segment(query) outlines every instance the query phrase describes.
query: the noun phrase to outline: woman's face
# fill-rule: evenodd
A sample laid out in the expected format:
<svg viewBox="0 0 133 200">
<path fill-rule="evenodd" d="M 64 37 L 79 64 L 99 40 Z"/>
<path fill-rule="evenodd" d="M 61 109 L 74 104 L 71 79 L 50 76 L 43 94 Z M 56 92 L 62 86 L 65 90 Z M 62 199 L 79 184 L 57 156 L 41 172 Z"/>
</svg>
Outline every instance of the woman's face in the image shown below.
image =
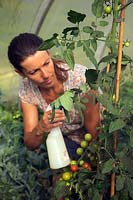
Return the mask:
<svg viewBox="0 0 133 200">
<path fill-rule="evenodd" d="M 33 55 L 31 55 L 25 59 L 25 60 L 20 63 L 23 69 L 23 72 L 24 76 L 28 78 L 38 85 L 39 87 L 43 88 L 48 89 L 54 86 L 57 81 L 57 80 L 54 68 L 54 64 L 48 52 L 46 51 L 38 51 Z"/>
</svg>

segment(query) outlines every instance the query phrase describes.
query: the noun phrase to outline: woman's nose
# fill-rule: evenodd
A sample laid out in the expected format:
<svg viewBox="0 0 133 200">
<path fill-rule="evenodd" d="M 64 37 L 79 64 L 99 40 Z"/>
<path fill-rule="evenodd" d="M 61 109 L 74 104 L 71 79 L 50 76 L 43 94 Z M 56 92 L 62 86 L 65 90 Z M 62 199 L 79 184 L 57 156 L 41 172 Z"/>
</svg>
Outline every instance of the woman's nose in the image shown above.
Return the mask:
<svg viewBox="0 0 133 200">
<path fill-rule="evenodd" d="M 48 76 L 48 74 L 46 70 L 42 67 L 40 70 L 41 70 L 41 74 L 43 78 L 47 78 Z"/>
</svg>

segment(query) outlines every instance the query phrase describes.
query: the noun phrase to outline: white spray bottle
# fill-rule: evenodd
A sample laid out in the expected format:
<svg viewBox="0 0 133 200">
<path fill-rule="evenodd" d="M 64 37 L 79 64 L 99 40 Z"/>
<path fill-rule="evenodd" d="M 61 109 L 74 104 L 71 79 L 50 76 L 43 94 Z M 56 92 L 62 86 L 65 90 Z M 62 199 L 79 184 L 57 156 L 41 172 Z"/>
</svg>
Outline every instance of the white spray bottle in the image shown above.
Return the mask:
<svg viewBox="0 0 133 200">
<path fill-rule="evenodd" d="M 64 139 L 61 132 L 60 127 L 56 127 L 52 129 L 48 135 L 47 139 L 46 140 L 47 149 L 49 162 L 50 166 L 50 168 L 55 169 L 63 168 L 64 167 L 70 164 L 70 160 L 67 150 L 64 140 Z M 49 105 L 46 110 L 46 111 L 51 110 L 51 106 Z"/>
</svg>

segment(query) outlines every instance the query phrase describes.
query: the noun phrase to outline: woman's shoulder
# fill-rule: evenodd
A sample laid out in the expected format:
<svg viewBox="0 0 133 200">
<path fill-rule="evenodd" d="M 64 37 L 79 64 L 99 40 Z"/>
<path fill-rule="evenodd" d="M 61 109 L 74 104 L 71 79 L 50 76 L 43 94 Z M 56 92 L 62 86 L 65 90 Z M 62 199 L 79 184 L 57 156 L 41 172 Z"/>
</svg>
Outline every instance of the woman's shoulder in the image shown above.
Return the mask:
<svg viewBox="0 0 133 200">
<path fill-rule="evenodd" d="M 22 101 L 28 103 L 35 103 L 35 92 L 36 90 L 33 83 L 27 78 L 23 78 L 25 79 L 22 79 L 19 90 L 19 96 Z"/>
<path fill-rule="evenodd" d="M 75 64 L 74 68 L 74 72 L 80 72 L 81 75 L 81 73 L 85 74 L 85 72 L 87 69 L 87 67 L 83 65 L 79 64 Z"/>
<path fill-rule="evenodd" d="M 87 67 L 84 66 L 80 64 L 75 64 L 74 68 L 73 70 L 69 70 L 68 73 L 68 83 L 70 87 L 70 88 L 79 87 L 80 85 L 85 83 L 86 81 L 85 72 L 87 68 Z"/>
<path fill-rule="evenodd" d="M 24 80 L 23 78 L 20 84 L 20 87 L 19 92 L 21 92 L 25 93 L 29 91 L 30 89 L 31 91 L 31 84 L 29 79 L 28 78 L 24 78 Z"/>
</svg>

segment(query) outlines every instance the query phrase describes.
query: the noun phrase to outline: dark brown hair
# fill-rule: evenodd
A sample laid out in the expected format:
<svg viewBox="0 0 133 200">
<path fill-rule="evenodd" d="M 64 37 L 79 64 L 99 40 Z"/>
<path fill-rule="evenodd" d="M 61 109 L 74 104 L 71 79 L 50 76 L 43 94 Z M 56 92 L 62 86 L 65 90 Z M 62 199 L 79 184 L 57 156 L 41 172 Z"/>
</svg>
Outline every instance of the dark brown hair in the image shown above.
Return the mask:
<svg viewBox="0 0 133 200">
<path fill-rule="evenodd" d="M 20 64 L 23 61 L 29 56 L 35 54 L 38 49 L 42 43 L 43 41 L 43 39 L 36 35 L 32 33 L 22 33 L 17 36 L 13 38 L 8 47 L 8 58 L 10 62 L 14 67 L 16 69 L 21 72 L 22 72 L 22 68 Z M 61 66 L 64 62 L 60 60 L 52 59 L 54 64 L 55 70 L 56 75 L 58 80 L 65 81 L 67 80 L 68 76 L 67 70 L 61 67 Z"/>
</svg>

